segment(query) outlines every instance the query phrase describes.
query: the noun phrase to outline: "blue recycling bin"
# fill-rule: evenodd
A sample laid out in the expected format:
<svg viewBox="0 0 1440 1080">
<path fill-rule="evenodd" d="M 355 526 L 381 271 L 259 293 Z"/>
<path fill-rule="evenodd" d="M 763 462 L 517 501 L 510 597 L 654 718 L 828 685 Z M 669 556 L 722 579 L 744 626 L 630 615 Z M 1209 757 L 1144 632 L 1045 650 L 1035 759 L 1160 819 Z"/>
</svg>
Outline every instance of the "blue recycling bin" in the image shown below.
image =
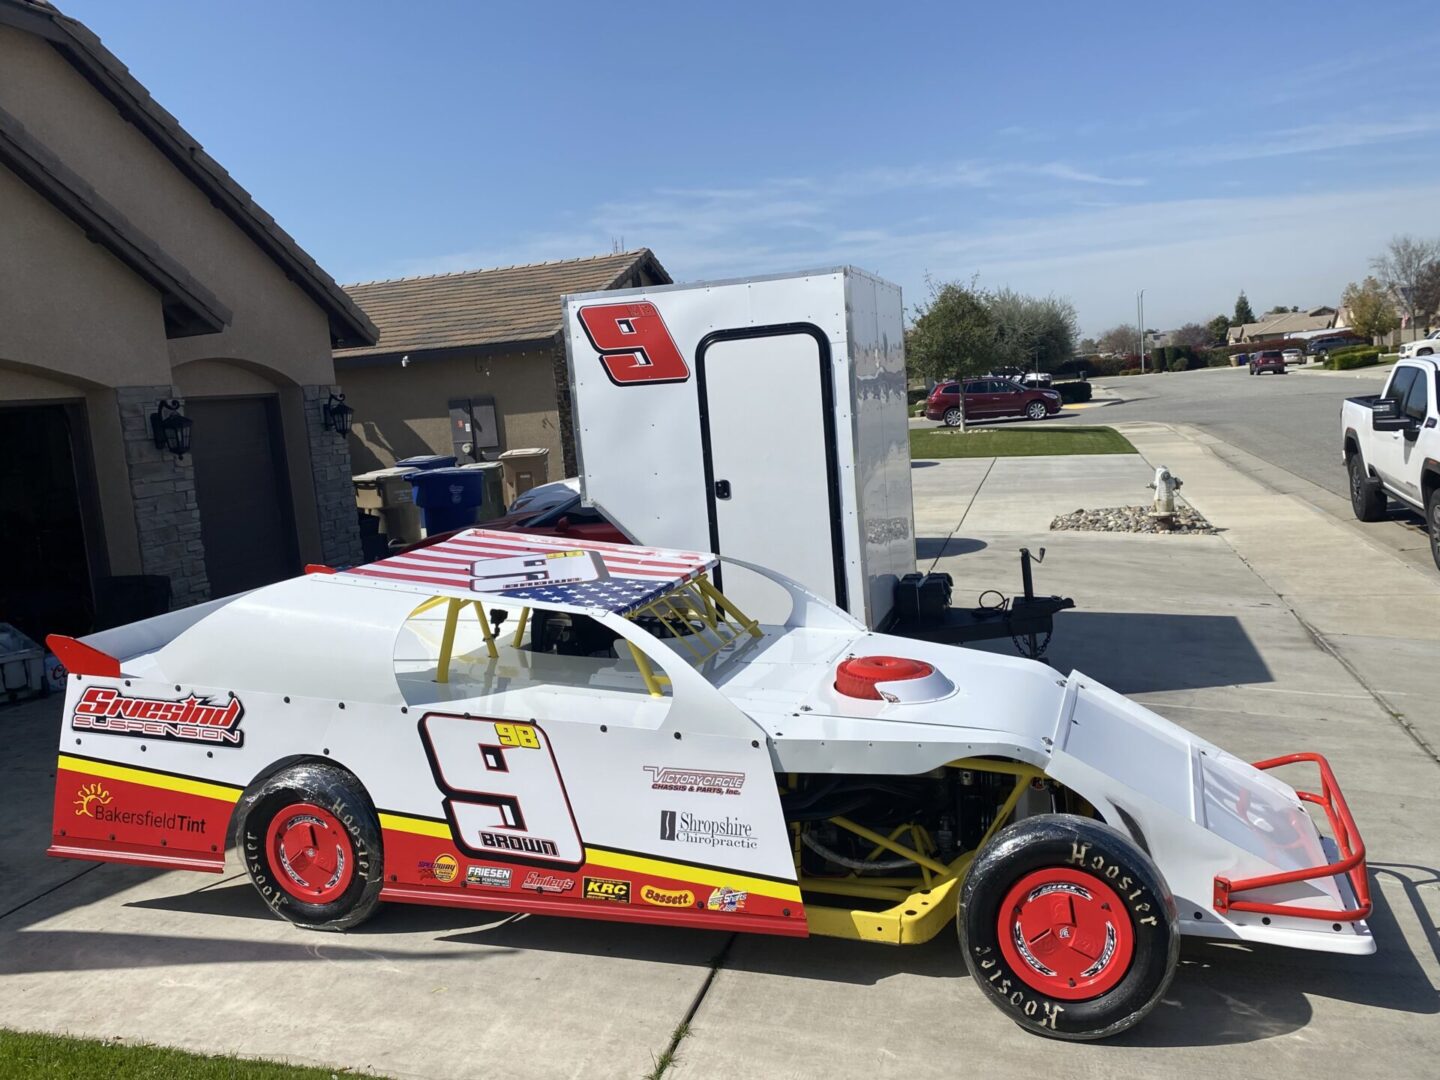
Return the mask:
<svg viewBox="0 0 1440 1080">
<path fill-rule="evenodd" d="M 429 471 L 454 467 L 457 459 L 454 455 L 419 455 L 395 462 L 395 468 L 411 468 Z"/>
<path fill-rule="evenodd" d="M 414 490 L 414 502 L 420 509 L 426 534 L 431 536 L 474 525 L 480 520 L 484 499 L 485 473 L 479 470 L 449 467 L 417 472 L 410 477 Z"/>
</svg>

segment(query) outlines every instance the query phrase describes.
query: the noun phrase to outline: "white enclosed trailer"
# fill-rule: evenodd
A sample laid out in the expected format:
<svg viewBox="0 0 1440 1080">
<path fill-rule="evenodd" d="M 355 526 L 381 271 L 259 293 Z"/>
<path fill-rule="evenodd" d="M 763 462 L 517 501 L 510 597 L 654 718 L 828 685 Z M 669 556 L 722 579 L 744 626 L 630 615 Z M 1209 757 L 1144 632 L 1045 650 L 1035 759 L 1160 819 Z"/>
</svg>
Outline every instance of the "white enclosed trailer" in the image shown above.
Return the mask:
<svg viewBox="0 0 1440 1080">
<path fill-rule="evenodd" d="M 573 295 L 565 300 L 565 335 L 573 397 L 575 433 L 583 497 L 643 544 L 716 553 L 776 569 L 875 628 L 891 619 L 898 579 L 916 568 L 900 288 L 851 267 L 792 274 Z M 792 601 L 762 576 L 731 565 L 724 570 L 724 591 L 760 619 L 782 618 Z"/>
</svg>

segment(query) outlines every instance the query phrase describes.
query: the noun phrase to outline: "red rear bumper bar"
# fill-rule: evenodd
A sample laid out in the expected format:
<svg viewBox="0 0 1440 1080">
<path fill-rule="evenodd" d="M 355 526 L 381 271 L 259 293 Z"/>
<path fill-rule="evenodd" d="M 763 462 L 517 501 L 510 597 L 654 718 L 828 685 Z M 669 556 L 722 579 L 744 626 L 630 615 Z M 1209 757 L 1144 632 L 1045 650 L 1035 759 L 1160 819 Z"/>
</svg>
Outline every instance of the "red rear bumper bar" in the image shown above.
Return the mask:
<svg viewBox="0 0 1440 1080">
<path fill-rule="evenodd" d="M 1322 806 L 1341 858 L 1331 864 L 1233 881 L 1217 875 L 1214 882 L 1214 909 L 1219 912 L 1237 911 L 1334 922 L 1353 922 L 1367 918 L 1372 910 L 1364 844 L 1332 770 L 1325 758 L 1317 753 L 1295 753 L 1254 763 L 1255 769 L 1266 770 L 1301 762 L 1314 762 L 1318 767 L 1321 779 L 1321 792 L 1297 791 L 1299 799 Z M 1237 894 L 1279 885 L 1342 875 L 1348 877 L 1358 906 L 1352 909 L 1332 909 L 1294 906 L 1237 899 Z"/>
</svg>

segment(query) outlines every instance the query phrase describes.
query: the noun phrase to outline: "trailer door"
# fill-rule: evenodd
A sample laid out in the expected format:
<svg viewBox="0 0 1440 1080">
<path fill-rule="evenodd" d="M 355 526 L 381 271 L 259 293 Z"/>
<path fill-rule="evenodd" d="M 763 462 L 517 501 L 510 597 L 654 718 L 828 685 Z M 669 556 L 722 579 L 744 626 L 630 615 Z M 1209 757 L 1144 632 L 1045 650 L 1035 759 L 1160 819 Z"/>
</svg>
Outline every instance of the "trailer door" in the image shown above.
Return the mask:
<svg viewBox="0 0 1440 1080">
<path fill-rule="evenodd" d="M 842 607 L 846 605 L 839 480 L 835 446 L 833 377 L 828 339 L 817 327 L 803 323 L 715 332 L 700 341 L 696 365 L 711 544 L 717 554 L 755 562 L 781 572 Z M 750 571 L 721 567 L 720 586 L 745 611 L 764 622 L 782 620 L 789 612 L 788 597 Z"/>
</svg>

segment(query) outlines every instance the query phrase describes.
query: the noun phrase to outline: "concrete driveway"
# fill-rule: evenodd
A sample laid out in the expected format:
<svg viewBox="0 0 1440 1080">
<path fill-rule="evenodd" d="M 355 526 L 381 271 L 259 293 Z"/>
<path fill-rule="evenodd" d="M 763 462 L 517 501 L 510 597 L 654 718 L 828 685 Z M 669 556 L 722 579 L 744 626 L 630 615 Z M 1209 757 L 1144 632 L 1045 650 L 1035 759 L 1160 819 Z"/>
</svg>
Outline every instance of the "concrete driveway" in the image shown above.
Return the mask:
<svg viewBox="0 0 1440 1080">
<path fill-rule="evenodd" d="M 1369 845 L 1379 954 L 1360 959 L 1186 941 L 1176 981 L 1142 1026 L 1104 1045 L 1056 1044 L 1023 1034 L 970 985 L 951 931 L 916 949 L 763 938 L 391 906 L 347 935 L 305 933 L 272 918 L 237 868 L 220 878 L 46 860 L 59 708 L 53 700 L 0 711 L 9 749 L 0 770 L 0 1024 L 367 1069 L 402 1077 L 646 1077 L 683 1022 L 689 1026 L 666 1077 L 985 1077 L 1328 1074 L 1391 1077 L 1431 1075 L 1440 1045 L 1440 839 L 1440 767 L 1430 749 L 1440 737 L 1440 709 L 1422 688 L 1440 656 L 1440 576 L 1430 579 L 1230 465 L 1190 434 L 1150 426 L 1129 432 L 1145 455 L 917 462 L 913 471 L 921 558 L 956 574 L 958 604 L 986 589 L 1018 590 L 1017 548 L 1048 548 L 1037 586 L 1074 596 L 1080 610 L 1062 615 L 1047 658 L 1061 671 L 1077 668 L 1245 756 L 1315 748 L 1331 757 Z M 1049 518 L 1063 510 L 1143 501 L 1155 460 L 1186 478 L 1184 494 L 1224 532 L 1187 537 L 1047 532 Z"/>
</svg>

